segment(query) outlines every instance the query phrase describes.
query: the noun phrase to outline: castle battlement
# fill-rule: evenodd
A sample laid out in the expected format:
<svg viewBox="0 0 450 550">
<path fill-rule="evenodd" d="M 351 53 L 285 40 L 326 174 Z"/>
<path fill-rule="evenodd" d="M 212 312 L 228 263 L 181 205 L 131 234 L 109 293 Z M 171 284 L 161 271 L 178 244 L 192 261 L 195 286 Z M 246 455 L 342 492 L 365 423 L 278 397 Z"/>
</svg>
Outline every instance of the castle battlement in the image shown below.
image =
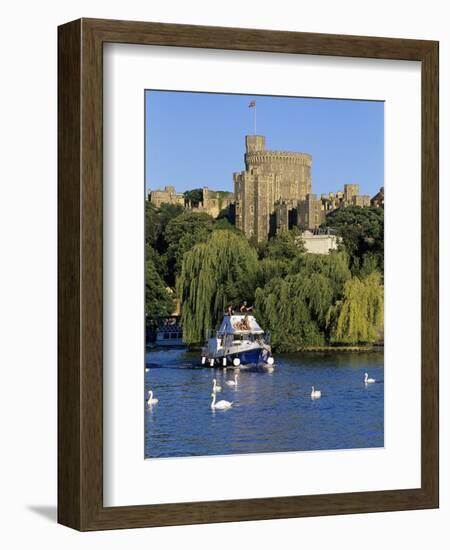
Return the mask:
<svg viewBox="0 0 450 550">
<path fill-rule="evenodd" d="M 295 163 L 308 166 L 311 166 L 312 162 L 312 156 L 309 154 L 300 152 L 280 151 L 256 151 L 246 153 L 245 158 L 247 163 L 252 165 L 270 162 Z"/>
</svg>

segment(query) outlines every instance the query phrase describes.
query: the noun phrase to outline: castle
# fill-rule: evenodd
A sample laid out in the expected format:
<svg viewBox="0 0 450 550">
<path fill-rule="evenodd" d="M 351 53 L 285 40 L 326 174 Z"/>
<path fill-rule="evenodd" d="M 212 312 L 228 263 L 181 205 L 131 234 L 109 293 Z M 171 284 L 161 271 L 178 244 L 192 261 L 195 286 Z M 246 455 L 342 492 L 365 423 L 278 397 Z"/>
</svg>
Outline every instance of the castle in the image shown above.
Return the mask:
<svg viewBox="0 0 450 550">
<path fill-rule="evenodd" d="M 190 212 L 197 213 L 201 213 L 203 212 L 215 218 L 217 218 L 222 210 L 229 207 L 234 204 L 234 194 L 230 192 L 214 191 L 209 190 L 208 187 L 202 187 L 202 199 L 196 207 L 188 202 L 186 204 L 186 209 Z"/>
<path fill-rule="evenodd" d="M 234 194 L 230 192 L 212 191 L 205 187 L 202 188 L 202 198 L 198 205 L 194 205 L 187 199 L 183 193 L 176 192 L 174 186 L 165 186 L 164 189 L 149 190 L 148 195 L 148 200 L 158 208 L 164 203 L 182 206 L 187 211 L 193 213 L 205 213 L 215 218 L 217 218 L 222 210 L 234 204 Z"/>
<path fill-rule="evenodd" d="M 327 214 L 335 209 L 353 206 L 364 207 L 371 206 L 384 208 L 384 187 L 372 199 L 367 195 L 361 195 L 358 183 L 349 183 L 344 185 L 344 190 L 323 194 L 319 197 L 312 192 L 312 179 L 311 174 L 312 156 L 306 153 L 266 150 L 265 135 L 247 135 L 245 139 L 244 171 L 233 174 L 234 194 L 229 192 L 211 191 L 206 187 L 202 187 L 202 200 L 197 204 L 191 204 L 184 194 L 176 192 L 173 186 L 167 186 L 162 190 L 149 191 L 148 199 L 158 207 L 163 203 L 182 205 L 189 212 L 204 212 L 215 218 L 227 207 L 231 210 L 235 220 L 235 224 L 246 236 L 260 242 L 266 240 L 283 230 L 296 226 L 302 229 L 311 242 L 316 241 L 321 238 L 324 243 L 332 238 L 327 234 L 326 238 L 317 231 L 324 222 Z"/>
<path fill-rule="evenodd" d="M 158 208 L 163 204 L 169 204 L 176 205 L 185 206 L 185 199 L 183 193 L 176 192 L 175 188 L 172 186 L 165 186 L 163 190 L 158 189 L 156 190 L 150 190 L 148 193 L 148 200 Z"/>
<path fill-rule="evenodd" d="M 297 208 L 299 201 L 304 201 L 310 196 L 311 210 L 314 220 L 315 210 L 311 197 L 312 189 L 311 169 L 312 157 L 304 153 L 269 151 L 265 149 L 265 137 L 260 135 L 252 135 L 245 138 L 246 151 L 245 156 L 245 171 L 233 174 L 236 204 L 235 213 L 235 222 L 237 227 L 243 231 L 247 238 L 255 238 L 258 242 L 267 239 L 269 235 L 274 234 L 283 226 L 292 226 L 293 211 Z M 317 227 L 322 222 L 317 215 Z M 310 212 L 305 210 L 303 215 L 307 217 Z"/>
<path fill-rule="evenodd" d="M 299 152 L 271 151 L 265 149 L 265 137 L 260 135 L 250 135 L 245 138 L 246 151 L 244 159 L 245 163 L 245 171 L 233 174 L 235 193 L 235 222 L 237 227 L 243 231 L 247 238 L 253 238 L 258 242 L 266 240 L 280 231 L 297 226 L 303 229 L 312 230 L 318 229 L 324 221 L 327 213 L 337 208 L 349 206 L 370 206 L 371 200 L 369 196 L 359 194 L 359 184 L 346 184 L 343 191 L 323 195 L 319 198 L 312 191 L 312 181 L 311 174 L 312 158 L 310 154 Z"/>
</svg>

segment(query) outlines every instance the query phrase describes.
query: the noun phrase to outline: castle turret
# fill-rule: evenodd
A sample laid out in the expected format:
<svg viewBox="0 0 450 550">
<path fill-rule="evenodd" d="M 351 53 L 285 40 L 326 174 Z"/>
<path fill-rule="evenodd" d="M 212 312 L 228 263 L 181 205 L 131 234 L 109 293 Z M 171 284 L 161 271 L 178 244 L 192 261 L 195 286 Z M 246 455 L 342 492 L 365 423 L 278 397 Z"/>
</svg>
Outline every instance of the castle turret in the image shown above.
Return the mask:
<svg viewBox="0 0 450 550">
<path fill-rule="evenodd" d="M 280 201 L 285 203 L 288 215 L 296 206 L 298 201 L 305 199 L 308 194 L 312 192 L 311 169 L 312 159 L 311 155 L 301 152 L 275 151 L 266 150 L 265 143 L 265 136 L 259 135 L 247 135 L 245 139 L 246 152 L 244 157 L 245 165 L 245 171 L 233 175 L 235 187 L 235 195 L 236 203 L 235 216 L 236 226 L 243 231 L 248 238 L 254 237 L 259 242 L 267 239 L 269 235 L 273 234 L 276 227 L 275 219 L 276 215 L 275 204 Z"/>
<path fill-rule="evenodd" d="M 259 135 L 248 135 L 245 139 L 246 147 L 246 151 L 247 153 L 260 151 L 264 151 L 265 149 L 265 136 Z"/>
</svg>

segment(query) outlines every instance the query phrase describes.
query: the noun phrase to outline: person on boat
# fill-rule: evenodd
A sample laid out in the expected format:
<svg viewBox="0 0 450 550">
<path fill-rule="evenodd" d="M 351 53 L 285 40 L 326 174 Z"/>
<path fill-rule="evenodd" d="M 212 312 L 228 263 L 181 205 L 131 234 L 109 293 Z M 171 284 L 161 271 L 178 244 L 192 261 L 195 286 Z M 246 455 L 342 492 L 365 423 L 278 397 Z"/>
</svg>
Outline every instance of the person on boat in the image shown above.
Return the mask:
<svg viewBox="0 0 450 550">
<path fill-rule="evenodd" d="M 227 310 L 227 314 L 230 316 L 234 315 L 233 305 L 232 307 L 231 303 L 229 306 L 228 304 Z"/>
<path fill-rule="evenodd" d="M 243 313 L 247 313 L 253 310 L 253 306 L 247 306 L 247 302 L 245 301 L 243 301 L 240 307 L 240 312 Z"/>
</svg>

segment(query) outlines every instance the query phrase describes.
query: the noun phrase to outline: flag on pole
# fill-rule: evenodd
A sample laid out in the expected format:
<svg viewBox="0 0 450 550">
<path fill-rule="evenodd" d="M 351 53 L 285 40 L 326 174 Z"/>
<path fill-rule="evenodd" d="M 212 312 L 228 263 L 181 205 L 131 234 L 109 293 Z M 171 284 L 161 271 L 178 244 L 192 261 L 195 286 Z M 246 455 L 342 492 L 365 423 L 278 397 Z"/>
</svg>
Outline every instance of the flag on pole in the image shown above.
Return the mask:
<svg viewBox="0 0 450 550">
<path fill-rule="evenodd" d="M 251 108 L 256 107 L 256 101 L 254 100 L 252 100 L 249 105 L 248 107 Z"/>
</svg>

